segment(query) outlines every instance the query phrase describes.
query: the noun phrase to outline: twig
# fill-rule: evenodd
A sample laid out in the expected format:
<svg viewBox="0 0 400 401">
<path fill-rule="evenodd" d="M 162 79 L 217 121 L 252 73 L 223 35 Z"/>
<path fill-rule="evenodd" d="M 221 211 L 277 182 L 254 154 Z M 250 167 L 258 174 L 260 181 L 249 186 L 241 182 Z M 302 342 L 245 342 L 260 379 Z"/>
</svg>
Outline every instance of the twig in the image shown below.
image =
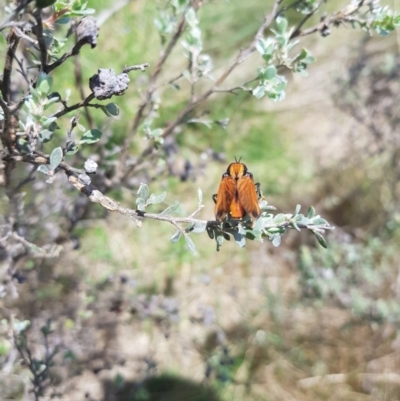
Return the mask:
<svg viewBox="0 0 400 401">
<path fill-rule="evenodd" d="M 79 54 L 74 59 L 74 75 L 77 88 L 78 87 L 80 95 L 82 101 L 85 101 L 85 97 L 86 99 L 84 88 L 82 75 L 82 71 Z M 84 107 L 84 111 L 88 124 L 91 129 L 94 128 L 94 122 L 89 110 L 87 103 Z"/>
<path fill-rule="evenodd" d="M 43 34 L 43 24 L 42 20 L 41 9 L 37 8 L 33 13 L 37 23 L 36 28 L 36 34 L 38 41 L 40 53 L 41 67 L 41 71 L 46 72 L 47 72 L 47 50 L 45 40 Z"/>
<path fill-rule="evenodd" d="M 73 105 L 66 107 L 62 110 L 56 113 L 52 116 L 57 118 L 70 112 L 80 108 L 83 107 L 87 106 L 91 107 L 100 108 L 103 106 L 99 104 L 89 104 L 89 102 L 95 98 L 93 93 L 91 93 L 87 98 Z"/>
<path fill-rule="evenodd" d="M 130 71 L 137 70 L 142 70 L 140 71 L 145 72 L 145 69 L 149 67 L 151 65 L 148 63 L 142 63 L 144 64 L 135 65 L 127 67 L 123 67 L 125 68 L 121 71 L 124 73 L 129 73 Z"/>
<path fill-rule="evenodd" d="M 60 66 L 62 64 L 69 58 L 78 54 L 79 54 L 81 47 L 88 43 L 84 39 L 79 40 L 70 51 L 65 53 L 57 60 L 53 63 L 49 65 L 47 65 L 45 72 L 48 73 L 52 71 L 56 68 Z"/>
<path fill-rule="evenodd" d="M 1 91 L 4 101 L 8 103 L 10 100 L 10 88 L 11 80 L 12 64 L 15 57 L 15 53 L 20 40 L 19 36 L 15 33 L 14 29 L 11 29 L 7 37 L 7 41 L 8 47 L 7 52 L 5 58 L 5 62 L 1 87 Z"/>
</svg>

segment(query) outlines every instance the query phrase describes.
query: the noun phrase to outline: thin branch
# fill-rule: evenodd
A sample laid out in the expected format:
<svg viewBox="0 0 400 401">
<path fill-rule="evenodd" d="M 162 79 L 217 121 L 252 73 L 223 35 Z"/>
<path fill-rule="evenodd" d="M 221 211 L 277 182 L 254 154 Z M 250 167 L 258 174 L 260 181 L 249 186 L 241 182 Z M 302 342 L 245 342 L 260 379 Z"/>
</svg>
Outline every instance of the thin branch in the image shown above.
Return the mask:
<svg viewBox="0 0 400 401">
<path fill-rule="evenodd" d="M 8 47 L 7 52 L 5 58 L 5 63 L 3 72 L 3 76 L 1 86 L 1 91 L 4 101 L 8 103 L 10 100 L 10 91 L 11 79 L 12 67 L 13 61 L 15 57 L 15 53 L 20 40 L 19 36 L 16 33 L 12 28 L 7 36 L 7 43 Z"/>
<path fill-rule="evenodd" d="M 66 107 L 62 110 L 56 113 L 52 116 L 57 118 L 63 115 L 67 114 L 72 111 L 79 109 L 79 108 L 88 106 L 91 107 L 99 108 L 103 107 L 102 105 L 98 104 L 89 104 L 89 102 L 93 100 L 95 97 L 93 93 L 91 93 L 87 98 L 73 105 Z"/>
<path fill-rule="evenodd" d="M 121 71 L 124 73 L 129 73 L 130 71 L 137 70 L 142 70 L 140 71 L 145 72 L 145 69 L 149 67 L 151 65 L 148 63 L 142 63 L 144 64 L 135 65 L 127 67 L 123 67 L 125 68 Z"/>
<path fill-rule="evenodd" d="M 83 40 L 79 40 L 70 51 L 65 53 L 57 60 L 53 63 L 47 66 L 45 72 L 48 73 L 58 67 L 65 62 L 69 58 L 78 54 L 82 46 L 88 43 Z"/>
<path fill-rule="evenodd" d="M 115 178 L 118 182 L 122 177 L 124 173 L 126 159 L 128 155 L 129 149 L 133 139 L 142 120 L 144 111 L 150 100 L 155 89 L 155 84 L 164 64 L 175 46 L 179 38 L 182 34 L 186 23 L 185 18 L 185 13 L 183 13 L 168 44 L 158 61 L 150 78 L 148 88 L 136 113 L 130 132 L 128 133 L 122 146 L 120 156 L 116 167 Z"/>
<path fill-rule="evenodd" d="M 36 28 L 36 34 L 38 41 L 40 53 L 41 67 L 41 71 L 46 72 L 47 72 L 47 50 L 45 40 L 43 34 L 43 24 L 42 20 L 41 9 L 37 8 L 34 12 L 33 14 L 35 18 L 37 23 Z"/>
</svg>

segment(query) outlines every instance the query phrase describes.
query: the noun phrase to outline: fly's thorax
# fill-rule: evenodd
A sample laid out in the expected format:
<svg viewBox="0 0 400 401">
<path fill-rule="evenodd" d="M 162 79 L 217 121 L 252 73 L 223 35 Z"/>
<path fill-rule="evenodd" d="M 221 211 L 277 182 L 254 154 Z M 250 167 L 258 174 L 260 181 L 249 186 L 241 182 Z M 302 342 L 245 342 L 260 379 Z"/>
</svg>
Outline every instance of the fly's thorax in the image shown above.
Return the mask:
<svg viewBox="0 0 400 401">
<path fill-rule="evenodd" d="M 236 162 L 234 163 L 232 163 L 228 166 L 227 173 L 230 177 L 236 180 L 240 179 L 241 178 L 245 175 L 247 174 L 247 168 L 245 164 Z"/>
</svg>

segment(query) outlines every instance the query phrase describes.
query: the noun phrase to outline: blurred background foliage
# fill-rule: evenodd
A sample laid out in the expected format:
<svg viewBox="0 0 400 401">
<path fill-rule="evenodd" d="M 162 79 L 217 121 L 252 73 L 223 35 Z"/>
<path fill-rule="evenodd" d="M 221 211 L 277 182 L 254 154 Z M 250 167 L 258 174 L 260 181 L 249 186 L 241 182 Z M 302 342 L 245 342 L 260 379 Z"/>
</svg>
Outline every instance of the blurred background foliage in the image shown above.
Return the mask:
<svg viewBox="0 0 400 401">
<path fill-rule="evenodd" d="M 214 95 L 198 112 L 213 122 L 230 118 L 227 129 L 194 124 L 185 127 L 177 138 L 181 146 L 179 154 L 173 154 L 176 171 L 183 172 L 188 160 L 193 167 L 188 174 L 157 175 L 156 168 L 148 172 L 152 192 L 167 190 L 167 205 L 179 200 L 181 213 L 189 213 L 196 208 L 196 188 L 203 188 L 205 207 L 200 214 L 203 219 L 213 218 L 212 196 L 228 163 L 240 155 L 260 184 L 268 201 L 283 212 L 294 209 L 296 204 L 315 204 L 317 211 L 338 227 L 327 237 L 329 250 L 321 249 L 309 234 L 290 233 L 278 249 L 268 243 L 249 243 L 244 250 L 228 242 L 218 254 L 206 235 L 195 236 L 196 254 L 190 254 L 182 241 L 175 245 L 167 241 L 174 231 L 168 225 L 149 220 L 139 229 L 120 215 L 111 214 L 83 220 L 73 229 L 77 244 L 64 249 L 57 260 L 22 259 L 16 277 L 16 294 L 3 294 L 0 303 L 2 318 L 0 329 L 0 399 L 29 399 L 29 373 L 10 338 L 10 321 L 23 326 L 25 320 L 32 322 L 28 331 L 32 353 L 39 363 L 49 349 L 55 350 L 46 387 L 47 395 L 90 400 L 300 400 L 391 400 L 400 399 L 400 346 L 399 205 L 400 31 L 387 38 L 370 37 L 350 29 L 334 30 L 327 38 L 310 36 L 305 42 L 316 58 L 307 78 L 284 72 L 289 82 L 285 101 L 276 104 L 267 99 L 257 100 L 248 93 Z M 96 50 L 83 48 L 80 58 L 84 83 L 101 67 L 120 71 L 126 65 L 148 62 L 153 66 L 159 53 L 159 36 L 153 25 L 162 1 L 134 0 L 102 24 Z M 217 69 L 250 40 L 262 20 L 266 8 L 264 0 L 210 1 L 199 13 L 204 45 Z M 101 112 L 93 113 L 94 123 L 119 145 L 132 121 L 147 74 L 138 73 L 126 95 L 115 100 L 122 113 L 112 121 Z M 183 91 L 167 85 L 159 94 L 164 104 L 159 117 L 163 123 L 172 119 L 185 100 Z M 74 64 L 71 60 L 53 74 L 60 93 L 71 87 Z M 168 72 L 180 71 L 186 62 L 179 47 L 168 61 Z M 134 205 L 135 191 L 114 189 L 112 195 L 128 206 Z M 88 5 L 96 9 L 98 18 L 111 6 L 107 0 L 91 0 Z M 252 61 L 234 72 L 232 83 L 238 76 L 252 78 Z M 56 217 L 52 209 L 45 222 L 50 232 Z M 26 198 L 45 195 L 43 182 L 41 193 L 27 193 Z M 37 232 L 38 240 L 45 242 L 46 232 Z M 328 9 L 338 9 L 336 2 L 328 2 Z M 301 17 L 289 14 L 293 24 Z M 24 334 L 18 340 L 23 349 Z M 6 42 L 0 37 L 1 51 Z"/>
</svg>

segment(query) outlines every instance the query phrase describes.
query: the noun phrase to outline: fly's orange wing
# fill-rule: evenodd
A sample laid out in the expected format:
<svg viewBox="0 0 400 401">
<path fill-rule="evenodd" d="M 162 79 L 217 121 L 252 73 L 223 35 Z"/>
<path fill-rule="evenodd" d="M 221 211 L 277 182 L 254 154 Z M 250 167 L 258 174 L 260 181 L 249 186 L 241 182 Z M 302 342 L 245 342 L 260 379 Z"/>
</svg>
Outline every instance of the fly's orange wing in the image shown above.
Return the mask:
<svg viewBox="0 0 400 401">
<path fill-rule="evenodd" d="M 232 202 L 235 198 L 236 187 L 234 179 L 226 173 L 224 173 L 219 187 L 216 199 L 215 210 L 215 214 L 216 220 L 220 221 L 224 219 L 224 218 L 230 211 Z"/>
<path fill-rule="evenodd" d="M 251 173 L 247 173 L 237 181 L 238 200 L 244 210 L 252 219 L 256 219 L 261 216 L 261 212 L 258 203 L 258 199 L 255 184 Z"/>
</svg>

